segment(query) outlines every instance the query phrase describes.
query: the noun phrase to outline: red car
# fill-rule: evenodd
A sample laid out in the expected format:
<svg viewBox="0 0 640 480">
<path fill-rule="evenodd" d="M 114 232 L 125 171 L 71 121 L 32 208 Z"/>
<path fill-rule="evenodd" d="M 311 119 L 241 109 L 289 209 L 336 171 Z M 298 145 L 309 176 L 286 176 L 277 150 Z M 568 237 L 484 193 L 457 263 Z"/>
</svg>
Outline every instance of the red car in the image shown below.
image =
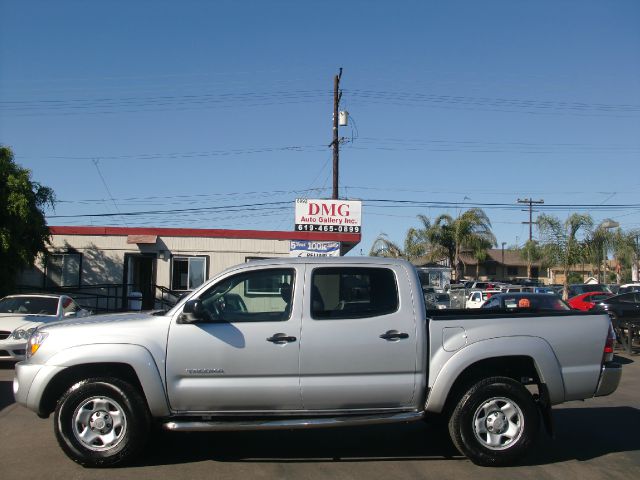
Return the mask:
<svg viewBox="0 0 640 480">
<path fill-rule="evenodd" d="M 606 299 L 612 296 L 612 294 L 607 292 L 588 292 L 576 296 L 569 299 L 567 303 L 574 309 L 585 311 L 591 310 L 595 305 L 596 303 Z"/>
</svg>

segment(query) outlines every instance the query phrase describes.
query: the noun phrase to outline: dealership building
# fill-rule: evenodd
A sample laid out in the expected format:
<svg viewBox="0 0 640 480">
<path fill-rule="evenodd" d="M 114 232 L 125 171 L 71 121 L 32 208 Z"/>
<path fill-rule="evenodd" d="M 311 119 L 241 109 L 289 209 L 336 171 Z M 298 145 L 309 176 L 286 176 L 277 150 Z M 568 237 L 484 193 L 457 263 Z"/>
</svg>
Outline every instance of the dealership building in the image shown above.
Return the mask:
<svg viewBox="0 0 640 480">
<path fill-rule="evenodd" d="M 64 291 L 75 297 L 80 304 L 95 311 L 117 311 L 139 306 L 143 309 L 164 308 L 174 303 L 179 296 L 195 288 L 228 267 L 251 260 L 293 256 L 337 256 L 346 254 L 358 244 L 361 238 L 359 201 L 356 217 L 352 210 L 344 209 L 350 216 L 349 220 L 357 219 L 357 224 L 351 223 L 343 229 L 339 216 L 311 219 L 303 217 L 306 223 L 296 223 L 295 231 L 271 231 L 215 229 L 72 226 L 50 226 L 51 240 L 47 254 L 38 259 L 32 268 L 23 272 L 19 280 L 20 290 Z M 323 205 L 340 201 L 322 200 Z M 314 201 L 304 199 L 304 205 Z"/>
</svg>

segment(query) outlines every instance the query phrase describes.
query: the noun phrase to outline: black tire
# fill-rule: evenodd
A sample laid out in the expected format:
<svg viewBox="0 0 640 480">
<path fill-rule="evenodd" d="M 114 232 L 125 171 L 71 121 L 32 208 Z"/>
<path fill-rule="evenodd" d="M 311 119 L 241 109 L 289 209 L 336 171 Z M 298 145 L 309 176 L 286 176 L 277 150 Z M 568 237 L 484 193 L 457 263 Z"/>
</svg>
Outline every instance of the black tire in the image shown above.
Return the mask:
<svg viewBox="0 0 640 480">
<path fill-rule="evenodd" d="M 59 444 L 67 456 L 80 465 L 87 467 L 106 467 L 124 464 L 132 459 L 146 444 L 150 427 L 150 416 L 146 402 L 137 388 L 122 380 L 114 378 L 89 378 L 72 386 L 57 403 L 54 418 L 54 430 Z M 81 416 L 88 421 L 77 421 Z M 98 437 L 90 444 L 92 436 Z M 90 421 L 92 426 L 82 425 Z"/>
<path fill-rule="evenodd" d="M 463 395 L 451 416 L 449 422 L 449 432 L 452 440 L 457 449 L 474 463 L 483 466 L 504 466 L 513 464 L 523 457 L 538 435 L 540 424 L 539 412 L 532 395 L 523 385 L 507 377 L 491 377 L 480 381 L 474 385 Z"/>
</svg>

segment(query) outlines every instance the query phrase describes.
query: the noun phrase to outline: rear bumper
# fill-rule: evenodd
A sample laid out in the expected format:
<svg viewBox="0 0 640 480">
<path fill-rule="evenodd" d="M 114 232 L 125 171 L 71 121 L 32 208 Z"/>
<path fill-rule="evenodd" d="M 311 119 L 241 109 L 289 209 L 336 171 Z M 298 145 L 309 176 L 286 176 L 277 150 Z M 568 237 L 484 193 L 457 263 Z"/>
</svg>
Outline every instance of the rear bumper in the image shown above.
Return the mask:
<svg viewBox="0 0 640 480">
<path fill-rule="evenodd" d="M 603 365 L 597 389 L 594 396 L 605 396 L 614 392 L 617 388 L 620 382 L 622 373 L 622 365 L 616 362 L 608 362 Z"/>
</svg>

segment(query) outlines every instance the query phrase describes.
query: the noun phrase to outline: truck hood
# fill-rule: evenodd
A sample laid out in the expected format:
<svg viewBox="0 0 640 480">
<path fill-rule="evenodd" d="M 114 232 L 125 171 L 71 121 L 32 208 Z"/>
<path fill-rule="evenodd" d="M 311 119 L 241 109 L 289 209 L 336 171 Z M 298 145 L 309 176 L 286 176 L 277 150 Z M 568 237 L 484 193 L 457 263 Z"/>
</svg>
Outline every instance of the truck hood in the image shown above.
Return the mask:
<svg viewBox="0 0 640 480">
<path fill-rule="evenodd" d="M 117 326 L 124 326 L 128 324 L 140 324 L 141 321 L 158 318 L 150 313 L 140 312 L 135 313 L 124 313 L 112 314 L 94 315 L 76 319 L 53 322 L 40 329 L 43 331 L 55 331 L 60 328 L 91 327 L 104 327 L 110 324 L 120 324 Z"/>
<path fill-rule="evenodd" d="M 66 350 L 88 345 L 111 344 L 127 344 L 141 346 L 150 351 L 159 366 L 163 365 L 166 351 L 167 338 L 171 317 L 162 315 L 154 315 L 150 312 L 142 313 L 140 312 L 97 315 L 75 319 L 70 319 L 45 325 L 38 329 L 44 333 L 48 334 L 33 361 L 40 363 L 46 363 L 51 359 L 52 365 L 58 365 L 53 357 Z"/>
<path fill-rule="evenodd" d="M 56 321 L 58 317 L 37 315 L 24 315 L 8 314 L 2 313 L 0 316 L 0 330 L 7 331 L 13 331 L 20 328 L 27 329 L 38 327 L 47 323 L 51 323 Z"/>
</svg>

